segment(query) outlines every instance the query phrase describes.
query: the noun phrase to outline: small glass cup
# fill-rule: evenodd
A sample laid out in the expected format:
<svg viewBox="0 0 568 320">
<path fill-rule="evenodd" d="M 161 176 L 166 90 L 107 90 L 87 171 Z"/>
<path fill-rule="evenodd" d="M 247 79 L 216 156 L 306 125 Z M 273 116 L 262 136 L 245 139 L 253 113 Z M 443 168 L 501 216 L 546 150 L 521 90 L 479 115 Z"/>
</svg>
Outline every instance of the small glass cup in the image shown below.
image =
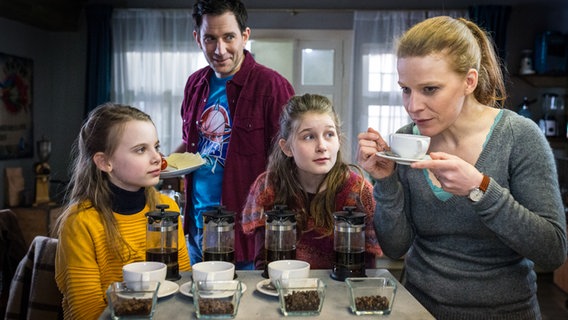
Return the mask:
<svg viewBox="0 0 568 320">
<path fill-rule="evenodd" d="M 138 281 L 134 282 L 115 282 L 110 285 L 107 290 L 107 294 L 109 306 L 111 313 L 111 318 L 115 320 L 124 319 L 152 319 L 155 309 L 160 282 L 154 281 Z"/>
<path fill-rule="evenodd" d="M 350 277 L 345 280 L 349 290 L 349 295 L 350 307 L 353 313 L 357 315 L 387 315 L 391 313 L 396 293 L 397 287 L 396 281 L 394 279 L 387 277 Z"/>
<path fill-rule="evenodd" d="M 208 319 L 213 318 L 217 319 L 222 318 L 234 318 L 237 314 L 242 292 L 242 285 L 240 280 L 228 280 L 224 281 L 200 281 L 194 282 L 192 288 L 194 305 L 196 310 L 197 319 Z"/>
<path fill-rule="evenodd" d="M 279 295 L 280 307 L 282 313 L 286 316 L 308 316 L 319 315 L 321 311 L 324 302 L 326 285 L 318 278 L 293 278 L 283 282 L 280 280 L 276 280 L 276 287 Z"/>
</svg>

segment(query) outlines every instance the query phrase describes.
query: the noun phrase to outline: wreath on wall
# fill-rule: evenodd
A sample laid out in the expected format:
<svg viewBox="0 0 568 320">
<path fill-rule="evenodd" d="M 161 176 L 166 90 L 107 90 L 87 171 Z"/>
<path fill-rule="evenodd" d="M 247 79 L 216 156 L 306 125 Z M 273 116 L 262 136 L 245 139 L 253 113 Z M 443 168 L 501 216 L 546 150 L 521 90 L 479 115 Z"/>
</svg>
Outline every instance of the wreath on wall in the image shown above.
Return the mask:
<svg viewBox="0 0 568 320">
<path fill-rule="evenodd" d="M 9 74 L 0 84 L 1 94 L 1 99 L 5 107 L 9 112 L 14 114 L 18 113 L 23 110 L 27 112 L 29 109 L 29 97 L 28 92 L 29 88 L 24 79 L 20 76 L 16 74 Z"/>
<path fill-rule="evenodd" d="M 30 72 L 29 67 L 25 65 L 21 59 L 12 59 L 8 58 L 5 62 L 3 69 L 4 78 L 0 82 L 0 98 L 6 110 L 12 114 L 16 114 L 22 111 L 29 112 L 30 106 L 30 82 L 29 84 Z"/>
</svg>

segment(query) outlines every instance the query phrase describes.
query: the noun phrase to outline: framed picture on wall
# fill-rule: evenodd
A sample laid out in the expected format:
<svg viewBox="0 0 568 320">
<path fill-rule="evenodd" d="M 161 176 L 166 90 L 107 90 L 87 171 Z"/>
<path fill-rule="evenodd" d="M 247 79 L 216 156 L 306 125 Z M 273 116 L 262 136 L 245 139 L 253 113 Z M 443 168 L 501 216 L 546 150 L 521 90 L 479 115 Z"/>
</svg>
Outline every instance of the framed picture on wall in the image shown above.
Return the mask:
<svg viewBox="0 0 568 320">
<path fill-rule="evenodd" d="M 33 157 L 34 146 L 33 139 L 33 115 L 32 111 L 33 99 L 32 92 L 33 62 L 31 59 L 0 53 L 0 160 L 20 158 L 28 158 Z"/>
</svg>

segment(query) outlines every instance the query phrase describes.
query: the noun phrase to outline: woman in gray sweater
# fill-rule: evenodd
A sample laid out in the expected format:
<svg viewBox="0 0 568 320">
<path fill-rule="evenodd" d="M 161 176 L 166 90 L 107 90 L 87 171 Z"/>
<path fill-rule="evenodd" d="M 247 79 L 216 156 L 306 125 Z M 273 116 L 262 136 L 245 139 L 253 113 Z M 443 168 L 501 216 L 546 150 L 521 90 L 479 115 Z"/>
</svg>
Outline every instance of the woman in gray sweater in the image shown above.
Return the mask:
<svg viewBox="0 0 568 320">
<path fill-rule="evenodd" d="M 468 20 L 445 17 L 435 17 L 419 23 L 404 34 L 399 42 L 397 67 L 404 105 L 413 123 L 401 128 L 399 132 L 431 136 L 429 155 L 431 159 L 401 165 L 374 154 L 390 149 L 382 136 L 372 128 L 359 135 L 359 163 L 376 182 L 374 193 L 377 202 L 375 216 L 376 235 L 385 254 L 393 259 L 405 256 L 406 288 L 438 319 L 541 319 L 537 296 L 535 264 L 546 270 L 554 270 L 566 260 L 566 219 L 560 195 L 554 158 L 546 139 L 534 122 L 500 107 L 505 98 L 503 78 L 490 38 L 476 25 Z"/>
</svg>

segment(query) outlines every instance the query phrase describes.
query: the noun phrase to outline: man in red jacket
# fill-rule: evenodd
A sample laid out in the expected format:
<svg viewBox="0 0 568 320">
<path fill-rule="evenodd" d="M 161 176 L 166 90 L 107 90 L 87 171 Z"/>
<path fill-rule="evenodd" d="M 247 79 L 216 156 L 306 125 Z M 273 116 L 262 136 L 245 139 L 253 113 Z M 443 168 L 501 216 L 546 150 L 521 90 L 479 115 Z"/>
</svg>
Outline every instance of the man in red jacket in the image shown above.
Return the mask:
<svg viewBox="0 0 568 320">
<path fill-rule="evenodd" d="M 244 49 L 251 30 L 246 26 L 247 10 L 240 0 L 198 0 L 193 7 L 194 38 L 210 65 L 190 75 L 186 85 L 181 110 L 183 122 L 183 143 L 176 152 L 199 152 L 206 161 L 205 165 L 185 178 L 186 201 L 184 229 L 188 237 L 188 247 L 192 264 L 202 261 L 203 213 L 218 205 L 223 205 L 227 210 L 235 212 L 235 260 L 238 269 L 252 268 L 254 240 L 244 236 L 240 223 L 242 209 L 250 186 L 257 176 L 266 169 L 267 159 L 273 144 L 273 138 L 278 132 L 278 120 L 284 105 L 294 93 L 292 86 L 285 78 L 273 70 L 256 63 L 251 53 Z"/>
</svg>

